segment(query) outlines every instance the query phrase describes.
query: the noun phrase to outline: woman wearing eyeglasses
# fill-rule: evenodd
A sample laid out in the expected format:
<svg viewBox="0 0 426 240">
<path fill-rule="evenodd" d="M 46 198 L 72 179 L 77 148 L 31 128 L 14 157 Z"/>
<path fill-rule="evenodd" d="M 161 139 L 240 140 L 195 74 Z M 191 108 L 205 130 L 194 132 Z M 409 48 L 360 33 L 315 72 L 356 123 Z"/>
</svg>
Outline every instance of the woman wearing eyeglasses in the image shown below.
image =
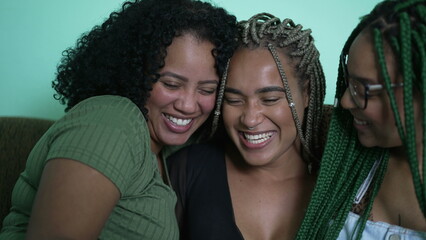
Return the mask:
<svg viewBox="0 0 426 240">
<path fill-rule="evenodd" d="M 425 130 L 426 118 L 426 0 L 409 0 L 405 1 L 387 0 L 378 4 L 371 13 L 364 17 L 350 36 L 342 51 L 336 94 L 336 99 L 340 100 L 334 110 L 331 125 L 316 187 L 304 220 L 298 234 L 299 239 L 426 239 L 426 191 L 424 177 L 426 169 L 424 164 L 426 137 Z"/>
</svg>

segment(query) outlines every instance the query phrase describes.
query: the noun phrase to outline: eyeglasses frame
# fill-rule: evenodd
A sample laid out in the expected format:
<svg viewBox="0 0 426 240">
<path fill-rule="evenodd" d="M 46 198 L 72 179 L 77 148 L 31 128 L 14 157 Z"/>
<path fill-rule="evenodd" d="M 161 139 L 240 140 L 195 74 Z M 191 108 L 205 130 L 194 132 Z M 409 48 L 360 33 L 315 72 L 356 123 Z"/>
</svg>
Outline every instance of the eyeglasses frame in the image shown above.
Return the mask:
<svg viewBox="0 0 426 240">
<path fill-rule="evenodd" d="M 364 105 L 363 105 L 357 100 L 356 93 L 355 89 L 351 83 L 350 85 L 349 76 L 349 75 L 347 67 L 347 55 L 342 52 L 340 56 L 340 67 L 342 68 L 344 80 L 347 88 L 349 89 L 349 92 L 356 106 L 361 109 L 366 109 L 369 97 L 370 97 L 370 91 L 378 91 L 384 89 L 384 85 L 382 84 L 368 84 L 364 82 L 355 79 L 354 81 L 360 82 L 364 87 L 365 88 L 364 95 Z M 400 87 L 404 86 L 403 83 L 391 83 L 391 88 Z"/>
</svg>

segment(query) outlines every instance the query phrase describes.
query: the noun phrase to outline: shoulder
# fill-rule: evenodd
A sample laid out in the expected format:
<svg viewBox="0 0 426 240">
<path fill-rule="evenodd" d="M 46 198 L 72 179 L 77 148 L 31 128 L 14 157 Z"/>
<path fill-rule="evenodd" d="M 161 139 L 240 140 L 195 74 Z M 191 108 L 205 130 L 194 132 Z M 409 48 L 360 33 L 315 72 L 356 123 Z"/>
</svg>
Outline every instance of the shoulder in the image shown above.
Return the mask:
<svg viewBox="0 0 426 240">
<path fill-rule="evenodd" d="M 104 116 L 111 117 L 114 119 L 119 118 L 124 119 L 130 116 L 138 116 L 143 117 L 142 113 L 138 107 L 129 99 L 124 97 L 111 95 L 103 95 L 89 98 L 81 102 L 75 106 L 69 111 L 67 115 L 83 115 L 87 117 L 96 116 L 96 119 L 103 119 Z"/>
<path fill-rule="evenodd" d="M 49 147 L 47 159 L 62 158 L 73 159 L 88 165 L 102 173 L 118 186 L 122 193 L 127 183 L 127 179 L 136 171 L 138 167 L 152 167 L 155 158 L 151 156 L 149 131 L 144 117 L 139 108 L 128 99 L 123 97 L 115 96 L 97 96 L 85 100 L 76 105 L 62 118 L 53 125 L 46 136 L 46 142 Z"/>
<path fill-rule="evenodd" d="M 75 106 L 62 118 L 55 123 L 55 127 L 63 128 L 79 126 L 80 127 L 94 129 L 108 129 L 126 133 L 138 132 L 138 133 L 147 131 L 146 121 L 141 111 L 132 101 L 125 97 L 109 95 L 102 95 L 89 98 L 81 102 Z"/>
<path fill-rule="evenodd" d="M 90 152 L 91 154 L 100 155 L 107 157 L 105 151 L 112 151 L 134 156 L 143 154 L 143 151 L 149 150 L 150 137 L 146 121 L 138 107 L 128 99 L 120 96 L 105 95 L 89 98 L 79 103 L 70 110 L 49 129 L 47 141 L 51 143 L 50 153 L 54 149 L 58 151 L 77 149 L 80 152 Z"/>
<path fill-rule="evenodd" d="M 120 149 L 127 149 L 131 155 L 139 155 L 150 149 L 150 136 L 148 127 L 145 119 L 141 111 L 132 101 L 125 97 L 109 95 L 103 95 L 86 99 L 75 106 L 62 118 L 55 123 L 51 130 L 51 138 L 56 142 L 60 139 L 64 139 L 64 143 L 69 144 L 67 139 L 71 137 L 75 139 L 80 139 L 80 142 L 85 141 L 92 142 L 89 146 L 100 148 L 109 145 L 120 146 Z M 79 147 L 84 147 L 79 143 Z"/>
</svg>

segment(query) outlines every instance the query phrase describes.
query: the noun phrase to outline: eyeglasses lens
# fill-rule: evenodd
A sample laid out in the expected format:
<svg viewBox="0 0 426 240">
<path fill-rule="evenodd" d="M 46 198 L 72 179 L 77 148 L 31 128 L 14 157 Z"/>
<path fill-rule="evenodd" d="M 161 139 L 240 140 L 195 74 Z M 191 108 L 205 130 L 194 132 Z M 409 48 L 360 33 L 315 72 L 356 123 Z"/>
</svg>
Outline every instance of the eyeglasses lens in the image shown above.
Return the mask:
<svg viewBox="0 0 426 240">
<path fill-rule="evenodd" d="M 347 68 L 347 61 L 346 63 L 347 56 L 343 54 L 342 54 L 340 58 L 340 63 L 342 67 L 344 78 L 344 79 L 346 86 L 349 90 L 351 96 L 354 101 L 355 104 L 360 108 L 365 109 L 366 105 L 366 99 L 367 101 L 365 94 L 366 94 L 365 90 L 366 91 L 365 87 L 361 82 L 350 79 L 349 76 Z"/>
</svg>

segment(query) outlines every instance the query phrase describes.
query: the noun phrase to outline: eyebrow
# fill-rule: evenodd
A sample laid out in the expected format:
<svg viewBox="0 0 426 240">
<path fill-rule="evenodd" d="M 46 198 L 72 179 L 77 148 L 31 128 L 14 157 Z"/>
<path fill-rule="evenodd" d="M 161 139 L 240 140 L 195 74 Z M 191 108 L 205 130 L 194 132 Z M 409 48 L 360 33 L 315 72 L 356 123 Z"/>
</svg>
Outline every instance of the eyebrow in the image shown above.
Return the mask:
<svg viewBox="0 0 426 240">
<path fill-rule="evenodd" d="M 283 87 L 275 86 L 270 86 L 268 87 L 262 88 L 255 91 L 257 93 L 275 92 L 276 91 L 281 92 L 285 92 L 284 88 Z"/>
<path fill-rule="evenodd" d="M 187 78 L 183 76 L 172 72 L 168 72 L 168 71 L 160 74 L 160 77 L 165 76 L 169 76 L 178 79 L 182 81 L 187 82 L 189 81 L 188 78 Z M 200 81 L 199 84 L 218 84 L 219 82 L 219 80 L 202 80 L 204 81 Z"/>
<path fill-rule="evenodd" d="M 268 86 L 270 87 L 261 88 L 256 90 L 255 93 L 261 93 L 274 92 L 278 91 L 279 92 L 285 92 L 284 88 L 283 87 L 273 86 Z M 226 87 L 225 90 L 225 92 L 241 95 L 242 95 L 242 92 L 239 90 L 234 88 Z"/>
</svg>

